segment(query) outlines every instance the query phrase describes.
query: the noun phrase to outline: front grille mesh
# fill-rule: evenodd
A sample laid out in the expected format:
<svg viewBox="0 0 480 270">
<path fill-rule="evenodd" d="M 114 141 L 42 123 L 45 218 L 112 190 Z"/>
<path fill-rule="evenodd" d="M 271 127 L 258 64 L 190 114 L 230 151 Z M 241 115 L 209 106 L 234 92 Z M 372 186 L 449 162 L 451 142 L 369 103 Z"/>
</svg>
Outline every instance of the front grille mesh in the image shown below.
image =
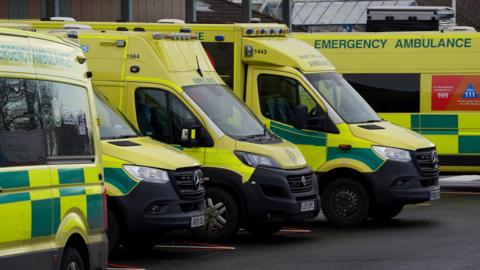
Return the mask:
<svg viewBox="0 0 480 270">
<path fill-rule="evenodd" d="M 414 157 L 417 167 L 419 171 L 422 176 L 438 176 L 440 170 L 439 166 L 438 155 L 435 149 L 434 148 L 430 148 L 428 149 L 421 149 L 414 152 Z"/>
<path fill-rule="evenodd" d="M 175 176 L 176 184 L 180 192 L 181 197 L 188 200 L 195 200 L 199 199 L 203 197 L 205 192 L 204 186 L 203 175 L 202 171 L 198 169 L 194 170 L 180 171 L 175 171 Z M 196 174 L 199 179 L 195 179 Z"/>
<path fill-rule="evenodd" d="M 313 187 L 313 183 L 314 179 L 313 174 L 306 174 L 308 175 L 288 176 L 287 179 L 288 183 L 292 193 L 303 193 L 312 191 Z"/>
</svg>

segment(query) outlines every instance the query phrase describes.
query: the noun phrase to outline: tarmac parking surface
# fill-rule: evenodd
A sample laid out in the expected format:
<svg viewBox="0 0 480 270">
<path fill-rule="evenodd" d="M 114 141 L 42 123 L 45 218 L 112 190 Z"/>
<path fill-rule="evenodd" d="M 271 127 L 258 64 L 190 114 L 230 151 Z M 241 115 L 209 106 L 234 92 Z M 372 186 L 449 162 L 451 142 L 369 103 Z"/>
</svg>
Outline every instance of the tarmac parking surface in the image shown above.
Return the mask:
<svg viewBox="0 0 480 270">
<path fill-rule="evenodd" d="M 480 186 L 456 188 L 451 185 L 442 186 L 442 195 L 440 200 L 408 206 L 394 219 L 382 224 L 369 221 L 361 226 L 352 228 L 338 228 L 330 226 L 321 215 L 317 219 L 297 224 L 293 227 L 286 228 L 279 233 L 267 239 L 257 239 L 242 231 L 231 242 L 220 245 L 194 242 L 187 234 L 173 233 L 153 249 L 142 253 L 132 253 L 127 250 L 121 250 L 111 258 L 109 268 L 156 269 L 210 269 L 234 270 L 239 269 L 298 269 L 339 269 L 371 270 L 380 269 L 394 270 L 399 269 L 436 269 L 467 269 L 475 270 L 480 269 Z"/>
</svg>

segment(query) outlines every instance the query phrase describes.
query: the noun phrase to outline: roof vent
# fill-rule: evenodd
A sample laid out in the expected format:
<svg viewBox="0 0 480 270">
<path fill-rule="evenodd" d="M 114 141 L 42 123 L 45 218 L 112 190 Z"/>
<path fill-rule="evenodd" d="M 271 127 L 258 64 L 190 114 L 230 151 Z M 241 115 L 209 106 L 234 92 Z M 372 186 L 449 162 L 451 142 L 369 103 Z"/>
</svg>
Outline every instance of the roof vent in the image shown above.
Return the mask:
<svg viewBox="0 0 480 270">
<path fill-rule="evenodd" d="M 50 21 L 56 21 L 71 22 L 75 22 L 76 20 L 74 18 L 70 17 L 50 17 Z"/>
<path fill-rule="evenodd" d="M 160 23 L 171 24 L 185 24 L 185 21 L 178 19 L 160 19 L 156 22 Z"/>
<path fill-rule="evenodd" d="M 64 24 L 63 27 L 63 29 L 70 30 L 93 30 L 91 26 L 82 24 Z"/>
</svg>

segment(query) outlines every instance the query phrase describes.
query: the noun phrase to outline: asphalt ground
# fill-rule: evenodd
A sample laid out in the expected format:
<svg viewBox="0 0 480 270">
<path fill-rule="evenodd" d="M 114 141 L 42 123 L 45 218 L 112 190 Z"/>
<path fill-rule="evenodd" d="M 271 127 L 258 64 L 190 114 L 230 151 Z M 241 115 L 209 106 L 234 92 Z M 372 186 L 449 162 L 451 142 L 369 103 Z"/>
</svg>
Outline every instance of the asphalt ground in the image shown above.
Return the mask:
<svg viewBox="0 0 480 270">
<path fill-rule="evenodd" d="M 480 269 L 480 186 L 474 181 L 468 186 L 459 187 L 442 179 L 442 190 L 441 199 L 417 205 L 409 205 L 394 219 L 382 224 L 369 221 L 359 227 L 349 228 L 338 228 L 330 226 L 321 215 L 317 219 L 297 224 L 284 230 L 268 239 L 258 239 L 242 231 L 231 242 L 221 245 L 194 242 L 186 233 L 171 233 L 154 249 L 140 253 L 132 253 L 124 248 L 111 258 L 109 268 L 152 269 L 192 269 L 196 270 L 207 269 L 223 269 L 227 270 L 244 269 L 294 269 L 298 270 L 309 269 L 367 270 L 383 269 L 387 270 L 406 269 L 437 270 L 441 269 L 470 270 Z"/>
</svg>

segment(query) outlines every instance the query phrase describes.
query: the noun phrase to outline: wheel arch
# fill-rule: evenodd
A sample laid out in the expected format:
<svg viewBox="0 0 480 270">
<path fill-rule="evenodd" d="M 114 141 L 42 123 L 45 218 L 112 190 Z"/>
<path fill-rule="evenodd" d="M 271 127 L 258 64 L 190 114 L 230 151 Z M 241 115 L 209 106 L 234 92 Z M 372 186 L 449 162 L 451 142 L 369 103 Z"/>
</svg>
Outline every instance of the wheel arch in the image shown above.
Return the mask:
<svg viewBox="0 0 480 270">
<path fill-rule="evenodd" d="M 81 257 L 82 257 L 85 267 L 85 269 L 90 269 L 90 255 L 88 249 L 88 247 L 85 241 L 81 235 L 77 233 L 73 233 L 68 239 L 65 245 L 62 255 L 62 260 L 65 253 L 69 246 L 70 247 L 74 247 L 79 252 Z"/>
<path fill-rule="evenodd" d="M 358 182 L 363 186 L 364 186 L 371 200 L 372 204 L 375 204 L 376 200 L 375 190 L 372 184 L 369 180 L 367 176 L 360 172 L 356 170 L 349 168 L 336 168 L 325 173 L 317 173 L 318 181 L 319 194 L 323 194 L 322 193 L 326 186 L 337 179 L 344 177 L 350 178 Z"/>
<path fill-rule="evenodd" d="M 213 187 L 221 188 L 231 195 L 239 207 L 240 213 L 240 225 L 244 227 L 247 215 L 247 206 L 245 200 L 245 198 L 242 194 L 241 188 L 242 182 L 242 176 L 232 171 L 227 169 L 215 168 L 203 168 L 204 172 L 206 176 L 208 176 L 209 180 L 205 182 L 206 188 Z"/>
<path fill-rule="evenodd" d="M 125 232 L 128 231 L 128 226 L 126 217 L 124 212 L 122 209 L 121 205 L 116 201 L 114 197 L 108 196 L 107 199 L 107 207 L 108 209 L 113 211 L 113 212 L 116 216 L 119 223 L 120 231 L 120 237 L 122 237 Z"/>
</svg>

